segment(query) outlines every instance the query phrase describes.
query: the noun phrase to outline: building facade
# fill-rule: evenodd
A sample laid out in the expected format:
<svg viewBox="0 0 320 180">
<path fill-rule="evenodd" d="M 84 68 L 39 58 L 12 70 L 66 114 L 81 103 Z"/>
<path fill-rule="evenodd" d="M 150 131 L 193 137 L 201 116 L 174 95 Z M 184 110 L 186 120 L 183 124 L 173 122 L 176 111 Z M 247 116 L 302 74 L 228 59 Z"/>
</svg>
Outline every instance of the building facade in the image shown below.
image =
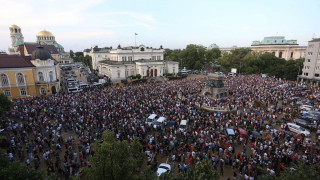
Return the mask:
<svg viewBox="0 0 320 180">
<path fill-rule="evenodd" d="M 299 76 L 299 77 L 302 81 L 313 82 L 317 83 L 319 86 L 320 76 L 320 38 L 315 38 L 308 42 L 307 50 L 306 51 L 306 55 L 304 63 L 304 66 L 302 70 L 302 75 Z"/>
<path fill-rule="evenodd" d="M 97 46 L 94 47 L 90 49 L 86 49 L 83 51 L 84 55 L 85 56 L 89 55 L 92 59 L 92 68 L 97 71 L 100 60 L 101 61 L 108 60 L 110 59 L 110 51 L 112 48 L 113 47 L 108 47 L 100 48 Z"/>
<path fill-rule="evenodd" d="M 60 89 L 60 85 L 59 80 L 60 76 L 59 67 L 58 63 L 51 57 L 50 53 L 42 47 L 38 47 L 32 54 L 32 56 L 26 56 L 14 55 L 0 54 L 0 93 L 3 93 L 11 99 L 33 97 L 33 96 L 48 95 L 57 93 Z"/>
<path fill-rule="evenodd" d="M 35 50 L 38 45 L 41 45 L 47 50 L 51 53 L 52 57 L 60 63 L 63 64 L 73 63 L 73 60 L 68 53 L 64 51 L 64 47 L 60 44 L 56 42 L 55 37 L 52 33 L 46 30 L 43 30 L 39 32 L 36 36 L 36 42 L 24 42 L 24 38 L 22 34 L 21 29 L 18 25 L 13 25 L 9 27 L 11 40 L 12 44 L 11 43 L 11 48 L 9 48 L 9 53 L 12 54 L 19 54 L 23 56 L 31 56 L 31 53 Z"/>
<path fill-rule="evenodd" d="M 261 41 L 253 41 L 253 42 L 250 48 L 253 51 L 261 53 L 273 53 L 276 57 L 285 59 L 286 60 L 296 59 L 303 58 L 305 57 L 306 47 L 299 46 L 299 45 L 296 40 L 286 40 L 284 36 L 272 36 L 270 37 L 266 37 Z"/>
<path fill-rule="evenodd" d="M 147 47 L 143 45 L 138 46 L 140 47 L 129 47 L 123 48 L 119 47 L 115 49 L 110 50 L 110 54 L 109 56 L 110 60 L 100 61 L 98 67 L 99 74 L 108 76 L 113 82 L 117 82 L 130 76 L 139 74 L 143 77 L 157 77 L 162 76 L 166 73 L 178 73 L 178 69 L 179 63 L 177 62 L 164 60 L 164 50 L 161 46 L 159 49 L 154 49 L 150 47 Z"/>
</svg>

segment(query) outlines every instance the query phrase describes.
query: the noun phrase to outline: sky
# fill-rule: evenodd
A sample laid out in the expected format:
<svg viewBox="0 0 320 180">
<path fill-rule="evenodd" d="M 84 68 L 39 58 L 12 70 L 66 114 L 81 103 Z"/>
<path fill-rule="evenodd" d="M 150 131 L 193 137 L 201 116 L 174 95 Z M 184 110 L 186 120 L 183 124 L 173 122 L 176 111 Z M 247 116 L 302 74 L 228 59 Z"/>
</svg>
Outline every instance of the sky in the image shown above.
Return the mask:
<svg viewBox="0 0 320 180">
<path fill-rule="evenodd" d="M 81 51 L 96 45 L 100 47 L 108 46 L 117 47 L 120 43 L 122 47 L 135 45 L 135 32 L 137 45 L 141 44 L 156 48 L 161 46 L 172 49 L 184 48 L 189 44 L 197 44 L 205 46 L 215 43 L 220 47 L 230 47 L 234 45 L 241 47 L 249 47 L 254 40 L 261 40 L 267 36 L 285 36 L 287 40 L 294 39 L 301 45 L 305 45 L 314 37 L 320 37 L 320 0 L 197 0 L 115 0 L 0 0 L 0 50 L 7 50 L 11 44 L 9 28 L 13 23 L 21 27 L 25 42 L 35 42 L 37 33 L 44 29 L 48 30 L 55 35 L 56 41 L 64 46 L 65 50 Z"/>
</svg>

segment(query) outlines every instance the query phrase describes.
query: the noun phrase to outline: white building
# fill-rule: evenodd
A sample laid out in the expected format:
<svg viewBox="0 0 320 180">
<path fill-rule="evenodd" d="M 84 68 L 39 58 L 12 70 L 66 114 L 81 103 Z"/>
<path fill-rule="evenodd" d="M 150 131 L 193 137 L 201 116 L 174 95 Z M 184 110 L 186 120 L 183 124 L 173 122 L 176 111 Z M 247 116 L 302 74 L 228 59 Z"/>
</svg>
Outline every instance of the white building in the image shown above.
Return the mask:
<svg viewBox="0 0 320 180">
<path fill-rule="evenodd" d="M 108 47 L 100 48 L 97 46 L 94 47 L 90 49 L 85 49 L 83 52 L 85 57 L 87 55 L 92 57 L 92 67 L 94 70 L 98 69 L 98 65 L 100 61 L 109 60 L 110 58 L 110 51 L 112 48 L 113 47 Z"/>
<path fill-rule="evenodd" d="M 313 82 L 317 82 L 318 86 L 319 85 L 320 77 L 320 38 L 316 38 L 308 42 L 308 46 L 306 51 L 306 55 L 304 63 L 304 66 L 302 70 L 302 75 L 299 76 L 299 79 L 300 77 L 302 81 Z"/>
<path fill-rule="evenodd" d="M 164 50 L 161 46 L 159 49 L 156 49 L 142 45 L 138 47 L 129 47 L 121 48 L 120 46 L 116 49 L 112 49 L 109 54 L 110 60 L 100 61 L 98 67 L 99 74 L 105 75 L 109 77 L 112 81 L 116 82 L 126 78 L 130 76 L 139 74 L 143 77 L 156 77 L 163 76 L 164 73 L 178 73 L 178 66 L 179 66 L 178 62 L 170 61 L 166 61 L 162 58 L 164 58 Z"/>
</svg>

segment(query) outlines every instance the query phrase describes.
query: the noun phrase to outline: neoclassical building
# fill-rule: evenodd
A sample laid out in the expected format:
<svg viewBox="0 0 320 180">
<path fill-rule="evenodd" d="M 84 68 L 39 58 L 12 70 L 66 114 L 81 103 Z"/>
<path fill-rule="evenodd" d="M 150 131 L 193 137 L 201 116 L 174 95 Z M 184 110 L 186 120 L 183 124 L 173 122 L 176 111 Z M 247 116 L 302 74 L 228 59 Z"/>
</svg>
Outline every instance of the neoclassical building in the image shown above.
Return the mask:
<svg viewBox="0 0 320 180">
<path fill-rule="evenodd" d="M 251 46 L 251 50 L 256 52 L 263 53 L 270 52 L 268 53 L 273 53 L 276 57 L 280 58 L 284 58 L 286 60 L 304 58 L 306 54 L 306 47 L 299 46 L 299 45 L 296 40 L 286 40 L 284 36 L 272 36 L 270 37 L 266 37 L 261 41 L 253 41 Z"/>
<path fill-rule="evenodd" d="M 111 51 L 112 47 L 106 47 L 100 48 L 97 46 L 94 47 L 89 49 L 85 49 L 83 52 L 85 57 L 87 55 L 92 57 L 92 66 L 94 70 L 98 69 L 98 65 L 100 61 L 109 60 L 110 58 L 110 49 Z"/>
<path fill-rule="evenodd" d="M 3 93 L 11 99 L 20 98 L 24 98 L 42 95 L 48 95 L 57 93 L 60 89 L 60 71 L 59 64 L 53 59 L 48 51 L 43 48 L 44 47 L 39 46 L 33 51 L 31 56 L 12 55 L 4 54 L 0 54 L 0 93 Z"/>
<path fill-rule="evenodd" d="M 24 42 L 24 38 L 20 27 L 16 25 L 13 25 L 9 27 L 11 40 L 11 48 L 9 48 L 9 53 L 12 54 L 19 54 L 25 56 L 31 56 L 31 53 L 35 50 L 38 45 L 42 45 L 45 49 L 51 53 L 52 57 L 60 63 L 63 64 L 72 63 L 73 61 L 70 57 L 69 53 L 68 53 L 64 51 L 64 47 L 60 44 L 56 42 L 55 37 L 50 31 L 44 30 L 40 31 L 36 36 L 36 42 Z"/>
<path fill-rule="evenodd" d="M 98 68 L 99 74 L 105 75 L 109 77 L 112 81 L 116 82 L 126 78 L 132 75 L 140 74 L 143 77 L 157 77 L 162 76 L 166 73 L 178 73 L 179 62 L 177 62 L 164 60 L 164 50 L 161 46 L 159 49 L 143 46 L 145 45 L 141 45 L 137 47 L 127 47 L 121 48 L 119 45 L 117 49 L 111 49 L 109 52 L 109 59 L 102 61 L 98 62 Z"/>
</svg>

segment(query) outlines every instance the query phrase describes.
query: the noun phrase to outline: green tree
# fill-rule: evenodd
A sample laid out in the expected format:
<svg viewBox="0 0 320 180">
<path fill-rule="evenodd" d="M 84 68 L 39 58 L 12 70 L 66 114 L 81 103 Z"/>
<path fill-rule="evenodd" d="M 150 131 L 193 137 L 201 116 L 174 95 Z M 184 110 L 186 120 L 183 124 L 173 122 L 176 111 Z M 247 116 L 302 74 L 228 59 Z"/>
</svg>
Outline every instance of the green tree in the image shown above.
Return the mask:
<svg viewBox="0 0 320 180">
<path fill-rule="evenodd" d="M 23 180 L 27 179 L 32 180 L 44 179 L 44 172 L 42 171 L 37 171 L 32 168 L 26 168 L 19 162 L 11 162 L 9 161 L 7 153 L 2 149 L 0 149 L 0 179 L 17 180 Z"/>
<path fill-rule="evenodd" d="M 143 175 L 140 170 L 144 159 L 144 154 L 142 151 L 142 146 L 136 138 L 130 145 L 127 141 L 115 141 L 114 132 L 104 131 L 102 140 L 94 145 L 94 148 L 96 152 L 94 156 L 90 160 L 93 168 L 84 168 L 89 180 L 90 179 L 109 179 L 113 180 L 118 179 L 140 179 Z"/>
<path fill-rule="evenodd" d="M 220 49 L 216 48 L 211 49 L 206 51 L 206 58 L 207 62 L 215 62 L 215 60 L 217 60 L 220 56 L 221 58 L 221 53 Z"/>
<path fill-rule="evenodd" d="M 1 115 L 6 111 L 10 111 L 10 110 L 12 106 L 12 102 L 9 100 L 7 96 L 6 96 L 2 93 L 0 93 L 0 115 Z"/>
<path fill-rule="evenodd" d="M 70 52 L 70 58 L 74 58 L 74 53 L 71 49 Z"/>
</svg>

